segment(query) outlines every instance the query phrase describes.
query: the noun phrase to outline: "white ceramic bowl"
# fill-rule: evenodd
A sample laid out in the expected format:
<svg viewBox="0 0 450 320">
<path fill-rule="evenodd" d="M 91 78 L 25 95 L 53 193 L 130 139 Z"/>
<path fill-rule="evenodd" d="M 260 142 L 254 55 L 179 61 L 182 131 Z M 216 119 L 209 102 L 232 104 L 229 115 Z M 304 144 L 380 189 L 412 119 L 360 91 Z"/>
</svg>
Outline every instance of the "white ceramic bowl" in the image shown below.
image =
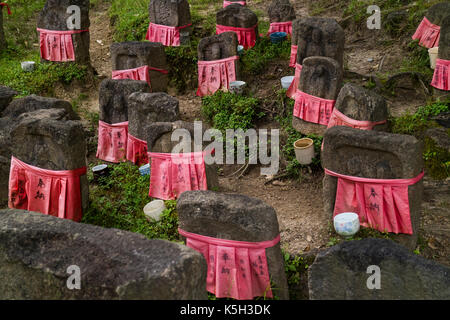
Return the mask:
<svg viewBox="0 0 450 320">
<path fill-rule="evenodd" d="M 350 212 L 346 212 L 336 215 L 334 218 L 334 227 L 337 233 L 342 236 L 346 237 L 350 237 L 354 235 L 359 231 L 360 227 L 359 217 L 358 214 Z"/>
<path fill-rule="evenodd" d="M 244 46 L 240 45 L 237 46 L 237 51 L 239 55 L 242 55 L 244 52 Z"/>
<path fill-rule="evenodd" d="M 244 89 L 246 85 L 246 82 L 242 81 L 234 81 L 230 83 L 230 86 L 229 90 L 231 93 L 238 94 L 242 94 Z"/>
<path fill-rule="evenodd" d="M 293 76 L 286 76 L 281 78 L 281 84 L 283 89 L 289 89 L 289 88 L 295 77 Z"/>
<path fill-rule="evenodd" d="M 154 200 L 146 205 L 143 210 L 145 215 L 157 221 L 159 221 L 163 212 L 166 208 L 163 200 Z"/>
</svg>

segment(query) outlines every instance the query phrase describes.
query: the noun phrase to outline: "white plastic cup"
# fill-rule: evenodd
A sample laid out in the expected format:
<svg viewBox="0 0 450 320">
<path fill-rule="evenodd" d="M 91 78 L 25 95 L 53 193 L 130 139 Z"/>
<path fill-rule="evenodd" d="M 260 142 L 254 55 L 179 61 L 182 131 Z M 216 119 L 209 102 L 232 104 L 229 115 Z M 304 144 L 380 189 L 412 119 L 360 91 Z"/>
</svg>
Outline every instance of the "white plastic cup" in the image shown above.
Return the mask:
<svg viewBox="0 0 450 320">
<path fill-rule="evenodd" d="M 335 216 L 333 220 L 335 229 L 338 234 L 345 237 L 350 237 L 354 235 L 359 231 L 360 227 L 359 217 L 358 214 L 351 212 L 344 212 L 346 213 L 341 213 Z"/>
<path fill-rule="evenodd" d="M 431 69 L 435 69 L 436 65 L 436 61 L 438 56 L 438 51 L 439 47 L 433 47 L 428 50 L 430 58 L 430 65 Z"/>
<path fill-rule="evenodd" d="M 143 210 L 145 215 L 157 221 L 159 221 L 163 212 L 166 208 L 163 200 L 154 200 L 146 205 Z"/>
<path fill-rule="evenodd" d="M 286 76 L 281 78 L 281 84 L 283 89 L 289 89 L 289 88 L 295 77 L 296 76 Z"/>
<path fill-rule="evenodd" d="M 294 148 L 296 156 L 297 161 L 301 164 L 304 165 L 308 165 L 313 161 L 311 160 L 315 157 L 314 142 L 312 139 L 308 138 L 298 139 L 294 144 Z"/>
</svg>

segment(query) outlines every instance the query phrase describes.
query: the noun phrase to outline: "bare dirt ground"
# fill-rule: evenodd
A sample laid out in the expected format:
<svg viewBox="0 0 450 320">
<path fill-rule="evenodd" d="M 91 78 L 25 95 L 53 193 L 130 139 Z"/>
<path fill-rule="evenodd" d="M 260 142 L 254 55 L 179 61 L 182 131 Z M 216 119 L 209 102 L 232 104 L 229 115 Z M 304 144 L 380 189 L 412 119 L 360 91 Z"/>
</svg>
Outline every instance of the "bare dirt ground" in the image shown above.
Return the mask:
<svg viewBox="0 0 450 320">
<path fill-rule="evenodd" d="M 243 194 L 261 199 L 276 209 L 281 233 L 282 247 L 292 254 L 297 254 L 326 246 L 331 235 L 330 222 L 323 214 L 322 183 L 322 174 L 313 176 L 305 172 L 302 181 L 285 180 L 268 183 L 264 176 L 260 175 L 258 167 L 250 167 L 242 178 L 228 177 L 240 166 L 223 166 L 220 178 L 221 191 L 226 192 Z M 428 258 L 435 259 L 450 266 L 450 242 L 448 237 L 450 229 L 450 180 L 434 182 L 426 177 L 423 210 L 423 216 L 420 234 L 424 248 L 421 254 Z M 100 78 L 90 83 L 57 88 L 57 96 L 70 101 L 79 98 L 81 94 L 85 96 L 81 101 L 80 110 L 98 112 L 98 87 L 100 80 L 111 75 L 109 49 L 112 39 L 108 13 L 109 3 L 100 3 L 91 13 L 91 54 L 92 64 Z M 405 53 L 402 48 L 395 44 L 385 47 L 374 47 L 373 37 L 377 35 L 369 35 L 365 32 L 348 31 L 346 37 L 346 65 L 350 71 L 363 75 L 367 75 L 378 70 L 395 70 L 397 64 Z M 252 91 L 260 98 L 266 98 L 273 94 L 272 87 L 280 87 L 279 80 L 282 76 L 293 74 L 293 70 L 289 68 L 287 60 L 271 63 L 265 73 L 258 76 L 250 86 Z M 426 102 L 427 97 L 416 90 L 413 96 L 408 88 L 395 98 L 386 97 L 392 114 L 397 116 L 409 111 L 413 112 Z M 180 100 L 180 112 L 182 120 L 191 121 L 202 119 L 201 110 L 201 99 L 195 96 L 195 90 L 182 95 L 176 95 L 173 88 L 169 88 L 169 93 Z M 307 16 L 308 10 L 303 1 L 295 1 L 297 16 Z M 249 0 L 248 6 L 266 12 L 269 2 L 256 2 Z M 336 12 L 321 15 L 342 18 Z M 263 125 L 277 128 L 277 123 L 273 122 Z M 352 80 L 363 84 L 365 79 Z M 391 55 L 386 58 L 387 51 Z"/>
</svg>

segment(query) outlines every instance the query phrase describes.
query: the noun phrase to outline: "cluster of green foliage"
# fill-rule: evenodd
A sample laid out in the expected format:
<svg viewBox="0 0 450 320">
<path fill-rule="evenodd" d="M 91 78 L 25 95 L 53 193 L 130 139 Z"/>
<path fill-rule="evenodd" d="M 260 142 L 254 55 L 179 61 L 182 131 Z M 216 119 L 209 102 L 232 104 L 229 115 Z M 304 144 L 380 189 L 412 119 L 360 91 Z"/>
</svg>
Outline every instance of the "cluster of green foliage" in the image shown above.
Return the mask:
<svg viewBox="0 0 450 320">
<path fill-rule="evenodd" d="M 223 132 L 227 129 L 240 129 L 246 130 L 254 127 L 256 120 L 264 116 L 264 113 L 258 111 L 259 100 L 255 98 L 238 95 L 228 92 L 218 91 L 213 95 L 202 98 L 202 111 L 206 118 L 211 121 L 213 127 Z"/>
<path fill-rule="evenodd" d="M 168 47 L 166 49 L 167 62 L 170 67 L 169 73 L 169 77 L 172 85 L 176 87 L 177 91 L 181 93 L 188 89 L 193 89 L 197 84 L 197 63 L 198 59 L 197 52 L 197 48 L 198 42 L 193 39 L 190 46 Z"/>
<path fill-rule="evenodd" d="M 254 47 L 250 50 L 246 50 L 242 56 L 240 60 L 241 64 L 241 71 L 244 76 L 252 75 L 256 75 L 265 72 L 267 66 L 270 61 L 277 59 L 289 60 L 290 55 L 291 43 L 290 41 L 284 41 L 278 44 L 273 44 L 268 37 L 264 37 L 259 39 Z"/>
<path fill-rule="evenodd" d="M 313 171 L 322 170 L 320 156 L 323 137 L 312 134 L 308 135 L 305 135 L 295 130 L 292 126 L 292 121 L 294 104 L 294 100 L 286 97 L 286 89 L 282 89 L 277 92 L 279 104 L 283 104 L 283 100 L 286 105 L 286 109 L 287 115 L 285 116 L 280 115 L 276 118 L 284 132 L 287 134 L 287 139 L 281 150 L 288 164 L 286 170 L 290 177 L 296 178 L 300 178 L 301 168 L 310 167 Z M 303 165 L 298 162 L 295 154 L 294 143 L 298 140 L 303 138 L 308 138 L 313 139 L 316 156 L 310 165 Z"/>
<path fill-rule="evenodd" d="M 431 177 L 438 179 L 445 179 L 450 177 L 450 152 L 444 149 L 437 146 L 435 142 L 429 138 L 424 138 L 424 152 L 423 156 L 427 170 Z M 450 129 L 447 129 L 447 135 L 450 140 Z"/>
<path fill-rule="evenodd" d="M 112 2 L 109 13 L 112 24 L 114 28 L 113 38 L 115 42 L 134 41 L 140 41 L 144 40 L 148 29 L 149 21 L 148 7 L 149 1 L 145 0 L 112 0 Z"/>
<path fill-rule="evenodd" d="M 69 84 L 75 80 L 83 80 L 87 74 L 87 67 L 71 63 L 60 64 L 47 62 L 41 63 L 40 58 L 38 53 L 33 53 L 28 55 L 26 61 L 35 61 L 36 67 L 33 72 L 26 72 L 21 69 L 21 61 L 25 61 L 24 56 L 14 53 L 10 49 L 0 55 L 0 82 L 1 84 L 12 88 L 19 92 L 19 96 L 24 96 L 32 94 L 48 95 L 52 95 L 55 83 Z"/>
<path fill-rule="evenodd" d="M 292 256 L 288 253 L 283 251 L 285 270 L 287 276 L 288 286 L 299 284 L 301 276 L 304 275 L 309 266 L 303 257 L 297 256 Z"/>
<path fill-rule="evenodd" d="M 178 230 L 178 216 L 176 210 L 176 201 L 171 200 L 165 202 L 166 208 L 160 221 L 157 221 L 147 218 L 143 212 L 144 206 L 151 200 L 148 195 L 149 189 L 149 176 L 141 176 L 137 167 L 130 163 L 123 163 L 111 166 L 112 170 L 108 177 L 99 179 L 98 183 L 94 183 L 92 172 L 90 169 L 87 175 L 90 183 L 90 205 L 88 210 L 84 214 L 82 222 L 85 223 L 110 228 L 115 228 L 123 230 L 142 234 L 150 239 L 165 239 L 171 241 L 180 241 Z"/>
</svg>

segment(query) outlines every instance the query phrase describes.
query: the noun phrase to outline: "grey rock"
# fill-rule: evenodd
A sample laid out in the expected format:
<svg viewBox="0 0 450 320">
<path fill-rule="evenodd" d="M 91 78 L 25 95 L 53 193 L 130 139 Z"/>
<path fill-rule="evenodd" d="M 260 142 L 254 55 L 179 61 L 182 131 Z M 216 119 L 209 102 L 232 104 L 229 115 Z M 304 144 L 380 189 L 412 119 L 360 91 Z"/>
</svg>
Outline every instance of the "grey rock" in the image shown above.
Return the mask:
<svg viewBox="0 0 450 320">
<path fill-rule="evenodd" d="M 431 128 L 433 129 L 429 129 L 425 132 L 425 136 L 430 139 L 439 147 L 445 150 L 450 153 L 450 138 L 449 134 L 446 129 L 440 128 Z"/>
<path fill-rule="evenodd" d="M 422 172 L 424 165 L 422 156 L 423 152 L 423 143 L 412 136 L 373 131 L 367 131 L 341 126 L 336 126 L 326 130 L 322 154 L 322 163 L 323 167 L 340 174 L 359 177 L 381 179 L 407 179 L 416 177 Z M 422 180 L 408 188 L 409 204 L 413 235 L 406 235 L 400 234 L 394 238 L 406 246 L 414 249 L 416 244 L 420 218 L 423 189 L 423 184 Z M 337 178 L 325 175 L 323 183 L 324 208 L 327 219 L 332 219 L 334 209 L 337 186 Z"/>
<path fill-rule="evenodd" d="M 161 43 L 143 42 L 124 42 L 120 43 L 113 43 L 110 48 L 111 53 L 112 67 L 113 70 L 124 70 L 138 68 L 146 65 L 151 67 L 163 70 L 168 70 L 168 67 L 164 47 Z M 168 75 L 154 70 L 149 70 L 150 79 L 152 92 L 163 92 L 167 91 L 168 80 Z"/>
<path fill-rule="evenodd" d="M 450 128 L 450 112 L 444 112 L 440 114 L 431 118 L 431 120 L 433 120 L 437 122 L 440 125 L 446 128 Z"/>
<path fill-rule="evenodd" d="M 365 121 L 378 122 L 387 120 L 388 116 L 388 111 L 386 101 L 382 96 L 372 91 L 351 83 L 347 83 L 341 89 L 337 98 L 335 108 L 345 115 L 354 120 Z M 374 130 L 383 131 L 387 131 L 387 124 L 382 124 L 374 127 Z"/>
<path fill-rule="evenodd" d="M 89 0 L 47 0 L 37 19 L 37 27 L 42 29 L 62 31 L 66 31 L 70 30 L 67 21 L 74 13 L 67 13 L 67 8 L 72 5 L 77 5 L 80 9 L 81 16 L 80 23 L 80 30 L 88 30 L 90 26 L 89 14 L 90 2 Z M 72 37 L 75 52 L 76 62 L 82 64 L 90 65 L 90 57 L 89 53 L 90 43 L 90 32 L 83 32 L 81 33 L 73 34 Z"/>
<path fill-rule="evenodd" d="M 441 59 L 446 60 L 450 60 L 450 5 L 447 7 L 449 8 L 448 15 L 442 20 L 441 25 L 440 38 L 439 43 L 439 47 L 438 58 Z"/>
<path fill-rule="evenodd" d="M 237 51 L 238 41 L 237 36 L 235 32 L 225 32 L 221 34 L 203 38 L 200 41 L 198 47 L 198 57 L 200 61 L 211 61 L 223 59 L 233 56 L 237 56 Z"/>
<path fill-rule="evenodd" d="M 0 6 L 0 52 L 7 48 L 7 44 L 4 31 L 3 22 L 3 7 Z M 0 110 L 1 112 L 1 108 Z"/>
<path fill-rule="evenodd" d="M 100 120 L 110 124 L 119 123 L 128 121 L 128 97 L 135 92 L 143 92 L 150 93 L 150 88 L 147 82 L 127 79 L 120 80 L 106 79 L 101 82 L 99 92 L 99 102 L 100 114 L 99 118 Z"/>
<path fill-rule="evenodd" d="M 239 241 L 258 242 L 272 240 L 279 235 L 279 227 L 275 210 L 261 200 L 237 194 L 223 194 L 210 191 L 189 191 L 181 194 L 177 204 L 177 209 L 179 216 L 180 229 L 193 233 L 216 238 Z M 286 277 L 284 266 L 284 262 L 279 243 L 276 246 L 266 249 L 269 272 L 272 280 L 275 285 L 273 289 L 275 295 L 282 299 L 289 299 Z"/>
<path fill-rule="evenodd" d="M 343 77 L 343 73 L 341 65 L 333 59 L 327 57 L 315 56 L 304 59 L 303 62 L 302 70 L 299 83 L 299 89 L 308 94 L 321 98 L 335 101 L 342 86 Z M 296 117 L 293 117 L 292 126 L 298 131 L 305 134 L 312 134 L 323 135 L 328 126 L 305 121 Z"/>
<path fill-rule="evenodd" d="M 231 26 L 233 27 L 248 28 L 254 27 L 258 22 L 258 19 L 255 13 L 250 10 L 247 6 L 243 6 L 238 4 L 232 4 L 219 10 L 216 15 L 216 21 L 218 25 Z M 258 35 L 258 32 L 255 33 Z"/>
<path fill-rule="evenodd" d="M 430 7 L 425 15 L 430 22 L 437 25 L 441 26 L 444 19 L 449 15 L 450 11 L 450 2 L 446 1 L 448 2 L 441 2 L 434 5 Z"/>
<path fill-rule="evenodd" d="M 11 102 L 14 97 L 18 95 L 18 92 L 8 87 L 4 86 L 0 86 L 0 116 L 4 110 Z"/>
<path fill-rule="evenodd" d="M 292 43 L 293 45 L 297 45 L 300 49 L 297 54 L 297 63 L 302 65 L 305 58 L 313 56 L 322 56 L 331 58 L 335 60 L 343 67 L 343 61 L 345 41 L 345 32 L 335 19 L 329 18 L 306 17 L 294 20 L 292 28 L 293 28 Z"/>
<path fill-rule="evenodd" d="M 133 93 L 128 97 L 128 104 L 129 133 L 133 136 L 140 139 L 146 139 L 145 127 L 154 122 L 171 122 L 179 119 L 179 103 L 177 99 L 162 92 L 156 93 Z"/>
<path fill-rule="evenodd" d="M 6 117 L 15 118 L 22 114 L 38 110 L 47 109 L 64 109 L 67 114 L 71 120 L 80 120 L 80 117 L 73 111 L 72 106 L 69 102 L 62 100 L 54 98 L 49 98 L 33 95 L 22 98 L 16 99 L 8 105 L 2 114 L 2 117 Z"/>
<path fill-rule="evenodd" d="M 359 241 L 346 241 L 329 249 L 320 252 L 317 256 L 315 261 L 310 267 L 308 272 L 310 300 L 428 300 L 450 299 L 450 269 L 435 262 L 413 254 L 404 247 L 386 239 L 364 239 Z M 380 289 L 368 289 L 367 282 L 373 283 L 368 279 L 374 272 L 367 273 L 367 268 L 373 265 L 378 266 L 380 270 Z"/>
<path fill-rule="evenodd" d="M 296 18 L 295 10 L 289 0 L 272 0 L 271 4 L 269 5 L 268 12 L 269 19 L 271 23 L 274 22 L 285 22 L 295 20 Z"/>
<path fill-rule="evenodd" d="M 139 234 L 113 229 L 108 229 L 79 223 L 31 212 L 16 210 L 2 210 L 0 214 L 0 299 L 58 300 L 79 299 L 91 300 L 98 299 L 151 300 L 206 299 L 206 265 L 203 256 L 191 249 L 179 244 L 162 240 L 150 240 Z M 68 290 L 67 285 L 69 275 L 67 268 L 73 265 L 79 266 L 81 274 L 81 290 Z"/>
<path fill-rule="evenodd" d="M 187 0 L 151 0 L 149 6 L 149 11 L 150 21 L 156 24 L 177 27 L 183 27 L 191 24 L 191 17 L 189 4 Z M 190 36 L 193 30 L 192 26 L 184 28 L 180 30 L 180 45 L 189 45 L 190 41 Z"/>
</svg>

